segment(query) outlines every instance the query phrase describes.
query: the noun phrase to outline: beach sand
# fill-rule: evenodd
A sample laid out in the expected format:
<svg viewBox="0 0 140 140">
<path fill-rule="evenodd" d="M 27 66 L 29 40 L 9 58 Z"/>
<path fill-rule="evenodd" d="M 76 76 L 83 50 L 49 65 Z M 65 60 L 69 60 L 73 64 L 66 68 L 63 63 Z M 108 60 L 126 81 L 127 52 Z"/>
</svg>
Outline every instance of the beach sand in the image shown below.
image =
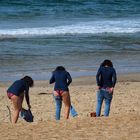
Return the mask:
<svg viewBox="0 0 140 140">
<path fill-rule="evenodd" d="M 49 85 L 47 81 L 35 81 L 35 85 L 30 91 L 30 97 L 32 108 L 32 112 L 34 116 L 34 123 L 28 123 L 23 120 L 20 117 L 16 125 L 12 125 L 10 122 L 10 118 L 9 113 L 7 106 L 10 106 L 11 111 L 12 109 L 11 104 L 6 95 L 6 90 L 11 83 L 0 83 L 0 139 L 3 140 L 40 140 L 88 140 L 139 140 L 140 138 L 140 76 L 139 72 L 134 74 L 120 75 L 118 77 L 118 81 L 116 85 L 111 106 L 111 110 L 109 118 L 103 116 L 98 118 L 90 117 L 90 112 L 94 112 L 96 107 L 96 88 L 95 77 L 84 77 L 74 78 L 72 83 L 70 87 L 71 101 L 78 113 L 78 116 L 73 118 L 71 115 L 69 120 L 64 120 L 64 108 L 62 108 L 61 119 L 60 121 L 55 121 L 54 115 L 55 113 L 55 103 L 52 96 L 53 85 Z M 27 108 L 25 101 L 23 107 Z M 102 110 L 102 116 L 104 109 L 104 104 Z"/>
</svg>

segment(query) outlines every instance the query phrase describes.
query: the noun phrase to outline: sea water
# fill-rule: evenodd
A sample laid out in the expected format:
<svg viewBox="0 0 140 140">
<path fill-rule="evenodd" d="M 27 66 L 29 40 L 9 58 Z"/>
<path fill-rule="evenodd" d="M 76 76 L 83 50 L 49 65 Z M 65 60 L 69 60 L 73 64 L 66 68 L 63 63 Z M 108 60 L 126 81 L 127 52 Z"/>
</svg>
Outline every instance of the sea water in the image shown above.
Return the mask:
<svg viewBox="0 0 140 140">
<path fill-rule="evenodd" d="M 25 75 L 29 75 L 38 80 L 42 80 L 49 79 L 52 71 L 56 68 L 56 66 L 62 65 L 70 72 L 73 77 L 85 75 L 87 76 L 96 75 L 99 66 L 104 59 L 110 59 L 113 63 L 117 73 L 127 73 L 140 72 L 140 1 L 136 0 L 40 0 L 25 0 L 21 1 L 17 0 L 0 0 L 0 81 L 9 81 L 18 79 Z"/>
</svg>

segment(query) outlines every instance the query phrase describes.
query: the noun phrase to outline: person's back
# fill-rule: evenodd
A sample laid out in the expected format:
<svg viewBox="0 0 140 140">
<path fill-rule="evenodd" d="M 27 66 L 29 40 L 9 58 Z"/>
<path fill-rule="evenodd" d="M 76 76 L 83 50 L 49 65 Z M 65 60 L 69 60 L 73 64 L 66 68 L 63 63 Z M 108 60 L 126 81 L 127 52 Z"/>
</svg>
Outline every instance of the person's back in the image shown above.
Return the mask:
<svg viewBox="0 0 140 140">
<path fill-rule="evenodd" d="M 25 86 L 27 86 L 25 82 L 26 81 L 20 80 L 15 81 L 8 89 L 7 92 L 9 93 L 13 93 L 15 95 L 19 96 L 19 94 L 25 91 L 27 87 Z"/>
<path fill-rule="evenodd" d="M 55 83 L 54 91 L 55 90 L 61 90 L 68 91 L 68 87 L 72 80 L 70 74 L 66 71 L 54 71 L 51 80 L 50 78 L 50 83 L 56 82 Z"/>
<path fill-rule="evenodd" d="M 114 68 L 112 67 L 107 67 L 101 66 L 103 67 L 100 67 L 96 76 L 98 85 L 101 87 L 114 87 L 114 86 L 116 82 L 116 73 Z"/>
</svg>

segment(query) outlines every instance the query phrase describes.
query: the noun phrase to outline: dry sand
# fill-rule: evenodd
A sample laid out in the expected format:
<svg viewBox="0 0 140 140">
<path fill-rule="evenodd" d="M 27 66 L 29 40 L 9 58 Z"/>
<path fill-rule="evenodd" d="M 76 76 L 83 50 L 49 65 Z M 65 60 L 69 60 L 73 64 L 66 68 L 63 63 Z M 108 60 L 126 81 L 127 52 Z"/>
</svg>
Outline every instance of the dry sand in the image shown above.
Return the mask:
<svg viewBox="0 0 140 140">
<path fill-rule="evenodd" d="M 55 121 L 54 115 L 55 113 L 55 104 L 51 94 L 52 92 L 53 86 L 48 84 L 48 81 L 35 81 L 35 85 L 30 91 L 30 98 L 32 107 L 32 111 L 35 118 L 33 123 L 28 123 L 21 119 L 19 119 L 17 125 L 12 125 L 9 121 L 9 112 L 6 106 L 10 106 L 11 111 L 12 109 L 11 104 L 6 95 L 6 90 L 10 83 L 0 83 L 0 140 L 36 140 L 98 140 L 140 140 L 140 73 L 135 74 L 119 75 L 112 101 L 111 108 L 110 116 L 105 118 L 106 117 L 93 118 L 89 116 L 89 113 L 95 111 L 96 103 L 96 88 L 95 77 L 81 77 L 74 79 L 72 84 L 70 87 L 71 100 L 78 113 L 78 117 L 72 118 L 71 115 L 69 120 L 64 120 L 64 108 L 62 108 L 61 119 L 60 121 Z M 104 106 L 103 104 L 102 115 L 104 110 Z M 24 106 L 26 109 L 26 104 L 24 101 Z"/>
</svg>

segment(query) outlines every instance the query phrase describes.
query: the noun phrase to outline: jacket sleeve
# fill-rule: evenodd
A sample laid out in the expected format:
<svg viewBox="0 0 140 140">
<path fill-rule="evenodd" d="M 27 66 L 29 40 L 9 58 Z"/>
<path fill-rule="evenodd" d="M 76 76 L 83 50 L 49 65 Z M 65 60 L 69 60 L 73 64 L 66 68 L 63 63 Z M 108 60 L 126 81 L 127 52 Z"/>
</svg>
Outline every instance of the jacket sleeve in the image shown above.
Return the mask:
<svg viewBox="0 0 140 140">
<path fill-rule="evenodd" d="M 101 66 L 98 70 L 97 74 L 96 75 L 96 81 L 98 86 L 101 86 Z"/>
<path fill-rule="evenodd" d="M 53 74 L 52 72 L 52 76 L 49 82 L 51 84 L 55 82 L 54 72 Z"/>
<path fill-rule="evenodd" d="M 68 80 L 67 85 L 69 86 L 72 81 L 71 74 L 70 76 L 69 72 L 67 72 L 67 78 Z"/>
<path fill-rule="evenodd" d="M 29 95 L 29 88 L 30 87 L 26 86 L 25 95 L 26 101 L 28 105 L 30 104 Z"/>
<path fill-rule="evenodd" d="M 117 77 L 115 69 L 113 69 L 113 71 L 112 81 L 112 85 L 114 88 L 117 80 Z"/>
</svg>

